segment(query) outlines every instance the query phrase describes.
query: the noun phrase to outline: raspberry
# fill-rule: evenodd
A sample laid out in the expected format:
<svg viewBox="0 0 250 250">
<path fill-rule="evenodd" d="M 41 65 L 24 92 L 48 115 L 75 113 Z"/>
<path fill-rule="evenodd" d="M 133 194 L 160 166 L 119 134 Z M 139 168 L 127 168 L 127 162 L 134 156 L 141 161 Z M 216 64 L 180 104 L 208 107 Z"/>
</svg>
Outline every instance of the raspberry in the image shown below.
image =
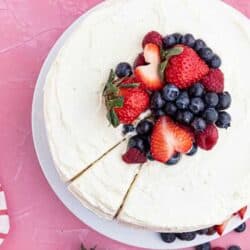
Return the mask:
<svg viewBox="0 0 250 250">
<path fill-rule="evenodd" d="M 218 140 L 218 136 L 219 137 L 217 128 L 213 125 L 208 125 L 206 129 L 202 132 L 197 134 L 196 137 L 197 145 L 201 148 L 205 150 L 211 150 L 216 144 Z"/>
<path fill-rule="evenodd" d="M 160 47 L 162 47 L 163 39 L 162 35 L 159 33 L 155 31 L 150 31 L 152 32 L 147 33 L 143 40 L 142 45 L 143 49 L 146 45 L 146 44 L 151 43 L 156 45 Z"/>
<path fill-rule="evenodd" d="M 123 161 L 129 164 L 144 163 L 148 160 L 147 159 L 145 155 L 139 150 L 135 148 L 130 148 L 122 157 Z"/>
<path fill-rule="evenodd" d="M 143 52 L 139 54 L 138 55 L 134 62 L 133 67 L 136 68 L 136 67 L 146 65 L 146 62 L 144 57 L 144 53 Z"/>
<path fill-rule="evenodd" d="M 202 81 L 201 81 L 207 91 L 213 92 L 220 93 L 224 91 L 224 76 L 223 72 L 219 69 L 210 69 L 209 73 L 204 77 L 203 77 Z"/>
</svg>

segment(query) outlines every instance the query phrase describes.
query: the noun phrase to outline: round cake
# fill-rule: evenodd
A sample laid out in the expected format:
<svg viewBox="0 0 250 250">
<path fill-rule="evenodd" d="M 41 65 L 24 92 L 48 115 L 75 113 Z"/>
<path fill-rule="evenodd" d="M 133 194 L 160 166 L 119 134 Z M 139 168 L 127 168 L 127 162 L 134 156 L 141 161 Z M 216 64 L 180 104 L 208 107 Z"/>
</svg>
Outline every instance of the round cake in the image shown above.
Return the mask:
<svg viewBox="0 0 250 250">
<path fill-rule="evenodd" d="M 44 113 L 48 139 L 53 159 L 58 172 L 70 190 L 86 207 L 100 216 L 109 219 L 115 219 L 127 224 L 159 232 L 187 232 L 216 226 L 218 233 L 222 233 L 226 221 L 234 214 L 244 215 L 245 208 L 250 202 L 250 89 L 249 85 L 250 27 L 248 19 L 218 0 L 203 1 L 197 0 L 107 0 L 90 12 L 61 49 L 48 74 L 44 91 Z M 142 149 L 140 141 L 147 140 L 149 146 Z M 151 131 L 145 140 L 145 130 Z"/>
</svg>

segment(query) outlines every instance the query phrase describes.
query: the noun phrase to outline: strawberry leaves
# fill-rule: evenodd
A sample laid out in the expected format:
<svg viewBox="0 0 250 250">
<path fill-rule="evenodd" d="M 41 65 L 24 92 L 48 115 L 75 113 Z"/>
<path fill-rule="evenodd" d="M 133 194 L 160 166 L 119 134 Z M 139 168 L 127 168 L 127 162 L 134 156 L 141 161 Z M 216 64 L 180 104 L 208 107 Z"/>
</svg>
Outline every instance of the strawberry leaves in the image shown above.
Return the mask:
<svg viewBox="0 0 250 250">
<path fill-rule="evenodd" d="M 163 81 L 164 80 L 164 76 L 165 70 L 169 61 L 169 60 L 172 56 L 176 56 L 181 54 L 182 53 L 184 49 L 183 48 L 179 46 L 176 46 L 172 48 L 172 49 L 164 51 L 163 49 L 161 52 L 161 56 L 163 60 L 163 61 L 159 66 L 159 71 L 160 77 Z"/>
</svg>

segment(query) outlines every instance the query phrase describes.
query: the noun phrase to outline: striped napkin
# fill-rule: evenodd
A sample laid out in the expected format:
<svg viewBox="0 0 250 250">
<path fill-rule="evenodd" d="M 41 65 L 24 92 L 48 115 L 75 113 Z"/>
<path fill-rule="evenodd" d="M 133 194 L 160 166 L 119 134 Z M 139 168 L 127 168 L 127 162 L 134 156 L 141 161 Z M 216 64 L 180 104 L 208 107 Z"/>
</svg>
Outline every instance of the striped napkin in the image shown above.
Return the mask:
<svg viewBox="0 0 250 250">
<path fill-rule="evenodd" d="M 6 202 L 4 190 L 3 192 L 2 188 L 0 184 L 0 245 L 2 244 L 7 235 L 9 231 L 10 226 L 9 221 L 9 217 L 8 215 Z"/>
</svg>

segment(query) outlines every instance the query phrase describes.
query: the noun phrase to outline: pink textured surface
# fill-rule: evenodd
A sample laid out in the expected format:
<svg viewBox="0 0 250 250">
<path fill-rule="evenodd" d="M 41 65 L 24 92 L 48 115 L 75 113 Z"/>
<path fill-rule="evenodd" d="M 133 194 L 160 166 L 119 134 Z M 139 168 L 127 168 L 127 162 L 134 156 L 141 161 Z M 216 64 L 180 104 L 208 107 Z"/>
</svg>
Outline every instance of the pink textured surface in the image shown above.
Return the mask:
<svg viewBox="0 0 250 250">
<path fill-rule="evenodd" d="M 92 247 L 97 243 L 100 249 L 117 250 L 135 250 L 136 248 L 129 247 L 110 240 L 93 231 L 78 220 L 68 211 L 56 197 L 48 185 L 40 169 L 33 146 L 30 121 L 32 97 L 37 77 L 43 62 L 52 46 L 65 29 L 79 16 L 102 0 L 0 0 L 0 31 L 1 35 L 0 44 L 0 138 L 0 181 L 6 191 L 11 220 L 11 231 L 1 250 L 69 250 L 78 249 L 81 241 Z M 240 235 L 233 233 L 216 242 L 216 245 L 227 246 L 231 243 L 237 243 L 241 245 L 243 250 L 249 250 L 250 226 L 248 232 Z M 227 2 L 237 8 L 250 18 L 250 0 L 227 0 Z"/>
</svg>

